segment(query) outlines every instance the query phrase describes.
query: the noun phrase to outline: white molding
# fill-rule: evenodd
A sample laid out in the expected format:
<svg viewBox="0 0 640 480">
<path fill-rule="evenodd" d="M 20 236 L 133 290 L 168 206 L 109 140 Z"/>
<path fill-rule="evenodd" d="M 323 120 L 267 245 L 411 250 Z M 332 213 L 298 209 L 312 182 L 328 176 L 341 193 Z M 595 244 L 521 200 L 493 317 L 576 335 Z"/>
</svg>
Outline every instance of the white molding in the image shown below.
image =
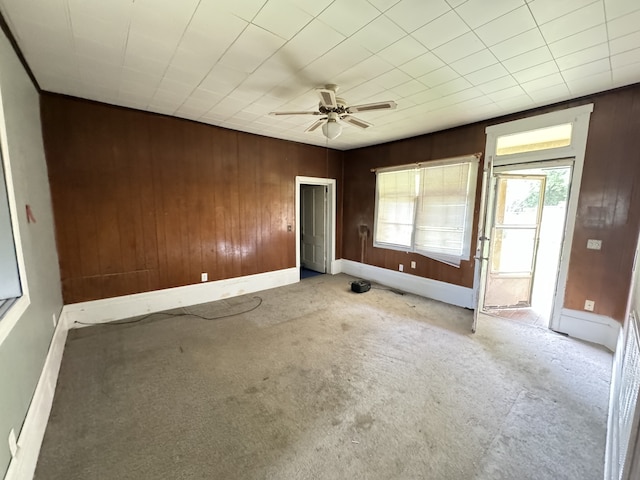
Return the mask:
<svg viewBox="0 0 640 480">
<path fill-rule="evenodd" d="M 332 262 L 331 269 L 331 274 L 336 274 L 343 273 L 343 260 L 341 259 L 337 259 Z"/>
<path fill-rule="evenodd" d="M 619 322 L 609 317 L 588 312 L 563 308 L 558 321 L 557 328 L 553 328 L 555 331 L 567 334 L 572 337 L 584 340 L 604 346 L 615 353 L 620 330 L 622 326 Z"/>
<path fill-rule="evenodd" d="M 620 392 L 621 377 L 624 348 L 624 330 L 620 328 L 615 352 L 613 358 L 609 402 L 606 439 L 605 452 L 604 475 L 604 480 L 613 480 L 619 478 L 619 468 L 618 459 L 619 447 L 618 443 L 619 429 L 619 403 L 618 399 Z"/>
<path fill-rule="evenodd" d="M 69 326 L 68 320 L 62 312 L 54 333 L 42 371 L 17 442 L 18 448 L 16 455 L 12 460 L 6 473 L 5 480 L 24 480 L 33 478 L 53 403 L 56 386 Z"/>
<path fill-rule="evenodd" d="M 342 273 L 369 280 L 404 291 L 465 308 L 473 308 L 473 289 L 413 275 L 403 272 L 396 271 L 348 260 L 342 258 Z"/>
<path fill-rule="evenodd" d="M 181 307 L 205 303 L 295 283 L 299 281 L 299 268 L 289 268 L 275 271 L 228 279 L 123 296 L 66 305 L 63 308 L 63 313 L 67 316 L 70 328 L 84 326 L 74 323 L 79 322 L 93 324 L 104 323 Z"/>
<path fill-rule="evenodd" d="M 327 273 L 334 274 L 333 267 L 335 260 L 336 245 L 337 191 L 336 186 L 337 182 L 336 179 L 316 177 L 296 176 L 295 183 L 295 225 L 296 247 L 296 267 L 299 269 L 301 265 L 300 252 L 301 247 L 300 242 L 301 229 L 300 222 L 300 189 L 301 185 L 318 185 L 327 187 L 326 222 L 325 242 L 326 254 L 326 263 Z M 329 243 L 326 243 L 328 237 Z"/>
</svg>

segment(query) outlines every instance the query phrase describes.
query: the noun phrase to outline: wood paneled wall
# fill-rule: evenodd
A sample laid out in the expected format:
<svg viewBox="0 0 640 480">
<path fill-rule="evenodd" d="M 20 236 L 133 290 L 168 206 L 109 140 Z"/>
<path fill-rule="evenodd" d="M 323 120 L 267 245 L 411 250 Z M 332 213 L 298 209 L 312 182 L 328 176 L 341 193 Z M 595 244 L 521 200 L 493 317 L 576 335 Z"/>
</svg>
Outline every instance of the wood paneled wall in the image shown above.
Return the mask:
<svg viewBox="0 0 640 480">
<path fill-rule="evenodd" d="M 400 141 L 346 152 L 344 160 L 344 183 L 343 258 L 360 262 L 361 250 L 358 227 L 365 223 L 373 232 L 375 180 L 370 168 L 431 160 L 485 151 L 485 128 L 490 125 L 588 103 L 594 103 L 590 127 L 570 262 L 565 302 L 565 308 L 582 310 L 586 299 L 595 300 L 595 312 L 622 321 L 625 311 L 640 220 L 640 84 L 625 88 L 553 106 Z M 451 267 L 418 255 L 373 248 L 371 234 L 365 248 L 365 263 L 394 270 L 403 262 L 408 273 L 467 287 L 473 286 L 473 261 L 463 262 L 460 268 Z M 601 251 L 586 250 L 586 243 L 589 238 L 603 240 Z M 407 269 L 412 259 L 417 263 L 417 270 Z M 472 246 L 476 243 L 477 233 L 474 227 Z M 475 219 L 478 213 L 479 201 L 476 201 Z"/>
<path fill-rule="evenodd" d="M 342 192 L 342 152 L 253 135 L 168 117 L 45 93 L 41 98 L 42 124 L 53 203 L 64 300 L 66 304 L 198 283 L 202 272 L 207 272 L 211 281 L 295 267 L 295 176 L 299 175 L 337 179 L 339 205 Z M 341 212 L 338 208 L 337 239 L 341 238 Z M 341 244 L 338 240 L 335 257 L 341 258 Z"/>
</svg>

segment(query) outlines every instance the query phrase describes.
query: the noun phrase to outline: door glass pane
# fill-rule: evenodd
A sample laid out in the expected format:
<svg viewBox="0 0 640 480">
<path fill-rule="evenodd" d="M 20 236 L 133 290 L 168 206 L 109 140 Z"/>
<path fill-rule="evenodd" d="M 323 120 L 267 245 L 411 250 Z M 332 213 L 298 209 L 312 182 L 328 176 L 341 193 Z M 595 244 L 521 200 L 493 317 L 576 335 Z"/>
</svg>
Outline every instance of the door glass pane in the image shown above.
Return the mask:
<svg viewBox="0 0 640 480">
<path fill-rule="evenodd" d="M 520 228 L 516 229 L 508 228 L 496 228 L 491 259 L 491 267 L 492 273 L 530 273 L 532 269 L 536 232 L 536 228 Z"/>
<path fill-rule="evenodd" d="M 496 219 L 496 225 L 536 225 L 538 218 L 538 210 L 541 191 L 539 179 L 517 178 L 500 179 L 497 202 Z"/>
</svg>

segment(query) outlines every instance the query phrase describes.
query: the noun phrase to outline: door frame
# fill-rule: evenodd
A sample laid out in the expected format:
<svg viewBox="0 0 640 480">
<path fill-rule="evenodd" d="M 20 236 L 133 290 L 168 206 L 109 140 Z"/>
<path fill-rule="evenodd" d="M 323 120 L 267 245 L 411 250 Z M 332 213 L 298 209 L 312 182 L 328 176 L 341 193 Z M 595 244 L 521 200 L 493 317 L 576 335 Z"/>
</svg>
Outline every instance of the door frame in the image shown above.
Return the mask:
<svg viewBox="0 0 640 480">
<path fill-rule="evenodd" d="M 486 235 L 487 217 L 491 215 L 492 193 L 491 188 L 493 184 L 494 168 L 512 166 L 514 170 L 525 164 L 532 164 L 561 159 L 573 158 L 573 166 L 565 225 L 565 230 L 557 279 L 555 296 L 549 324 L 550 329 L 557 330 L 564 303 L 570 256 L 572 246 L 589 125 L 590 115 L 593 110 L 593 104 L 587 104 L 582 106 L 560 110 L 553 112 L 486 127 L 486 139 L 483 182 L 481 193 L 481 208 L 478 224 L 478 235 L 474 281 L 474 293 L 475 307 L 472 331 L 476 332 L 481 297 L 484 293 L 484 276 L 481 272 L 486 271 L 490 240 Z M 569 145 L 557 148 L 506 155 L 496 155 L 497 137 L 558 125 L 565 123 L 572 123 L 572 137 Z"/>
<path fill-rule="evenodd" d="M 337 273 L 337 268 L 335 255 L 336 249 L 336 234 L 337 202 L 336 179 L 300 176 L 296 176 L 295 181 L 295 225 L 296 247 L 296 268 L 299 270 L 301 266 L 300 249 L 301 245 L 300 239 L 301 229 L 300 195 L 301 189 L 301 185 L 318 185 L 327 187 L 327 199 L 325 207 L 325 219 L 326 223 L 325 234 L 325 263 L 326 273 L 331 274 Z"/>
</svg>

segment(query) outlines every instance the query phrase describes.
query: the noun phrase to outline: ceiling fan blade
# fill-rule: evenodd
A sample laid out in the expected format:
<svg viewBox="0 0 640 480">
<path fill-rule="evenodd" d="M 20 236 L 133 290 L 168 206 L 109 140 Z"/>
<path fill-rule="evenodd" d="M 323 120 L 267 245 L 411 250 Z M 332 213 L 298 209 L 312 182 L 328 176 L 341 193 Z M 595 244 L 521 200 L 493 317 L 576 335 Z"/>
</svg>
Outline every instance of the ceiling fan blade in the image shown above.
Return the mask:
<svg viewBox="0 0 640 480">
<path fill-rule="evenodd" d="M 396 108 L 397 106 L 396 102 L 392 101 L 386 101 L 382 102 L 379 102 L 367 104 L 351 106 L 347 107 L 347 112 L 349 113 L 364 112 L 376 110 L 391 110 Z"/>
<path fill-rule="evenodd" d="M 335 91 L 330 89 L 324 88 L 317 88 L 316 91 L 320 99 L 320 104 L 325 107 L 332 108 L 337 108 L 337 104 Z"/>
<path fill-rule="evenodd" d="M 306 132 L 312 132 L 314 131 L 326 122 L 326 117 L 325 117 L 321 119 L 320 119 L 315 122 L 304 131 Z"/>
<path fill-rule="evenodd" d="M 349 115 L 341 116 L 341 120 L 345 122 L 363 129 L 365 129 L 371 126 L 373 126 L 374 125 L 370 123 L 355 117 Z"/>
<path fill-rule="evenodd" d="M 281 112 L 277 111 L 275 112 L 271 112 L 268 114 L 273 116 L 292 115 L 321 115 L 321 113 L 320 112 L 310 111 L 283 111 Z"/>
</svg>

